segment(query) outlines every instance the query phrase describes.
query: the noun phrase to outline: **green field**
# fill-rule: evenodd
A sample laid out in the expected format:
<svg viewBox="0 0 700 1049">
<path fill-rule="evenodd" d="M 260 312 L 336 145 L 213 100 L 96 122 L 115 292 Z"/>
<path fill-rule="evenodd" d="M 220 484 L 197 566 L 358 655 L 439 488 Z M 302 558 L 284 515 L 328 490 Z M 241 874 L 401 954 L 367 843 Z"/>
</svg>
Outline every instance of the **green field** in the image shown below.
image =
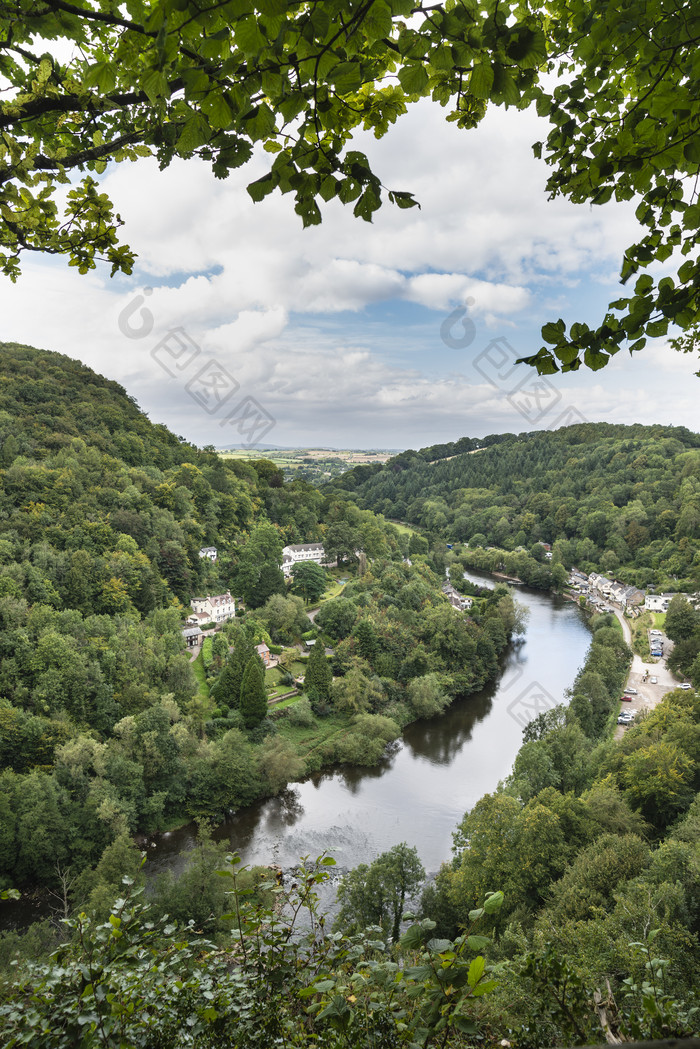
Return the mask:
<svg viewBox="0 0 700 1049">
<path fill-rule="evenodd" d="M 419 534 L 418 530 L 398 521 L 389 519 L 388 522 L 394 527 L 401 533 L 410 535 Z"/>
<path fill-rule="evenodd" d="M 272 462 L 290 478 L 300 476 L 311 482 L 320 483 L 341 475 L 352 467 L 364 464 L 386 462 L 397 450 L 330 449 L 308 448 L 274 449 L 253 449 L 219 449 L 218 454 L 223 458 L 232 458 L 252 461 L 264 458 Z"/>
</svg>

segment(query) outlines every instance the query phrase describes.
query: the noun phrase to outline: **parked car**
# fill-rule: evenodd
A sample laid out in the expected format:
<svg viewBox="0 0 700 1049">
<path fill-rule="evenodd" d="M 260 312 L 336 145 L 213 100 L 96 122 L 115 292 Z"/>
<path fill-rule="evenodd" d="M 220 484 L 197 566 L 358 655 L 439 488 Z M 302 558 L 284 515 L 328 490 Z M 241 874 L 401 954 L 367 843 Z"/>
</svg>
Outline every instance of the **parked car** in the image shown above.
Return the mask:
<svg viewBox="0 0 700 1049">
<path fill-rule="evenodd" d="M 637 691 L 635 688 L 629 687 L 624 689 L 625 694 L 632 695 L 637 695 Z"/>
<path fill-rule="evenodd" d="M 650 683 L 653 684 L 657 684 L 658 682 L 658 681 L 657 677 L 651 677 L 650 679 Z"/>
<path fill-rule="evenodd" d="M 684 683 L 680 684 L 679 688 L 683 690 L 690 690 L 692 687 L 692 685 L 688 683 Z"/>
<path fill-rule="evenodd" d="M 626 702 L 632 702 L 632 696 L 630 695 L 623 695 L 622 694 L 621 701 Z"/>
<path fill-rule="evenodd" d="M 662 631 L 661 631 L 657 629 L 652 629 L 650 632 L 651 635 L 660 636 L 662 635 Z"/>
<path fill-rule="evenodd" d="M 623 713 L 617 718 L 617 723 L 623 725 L 628 725 L 633 723 L 634 717 L 628 714 Z"/>
</svg>

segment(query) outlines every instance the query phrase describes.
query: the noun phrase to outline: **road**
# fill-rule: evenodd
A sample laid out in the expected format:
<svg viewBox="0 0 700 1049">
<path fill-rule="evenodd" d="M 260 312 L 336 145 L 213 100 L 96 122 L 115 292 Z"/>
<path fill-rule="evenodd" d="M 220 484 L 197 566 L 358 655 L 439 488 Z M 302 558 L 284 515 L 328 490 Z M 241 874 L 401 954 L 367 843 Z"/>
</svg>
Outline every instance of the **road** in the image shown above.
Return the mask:
<svg viewBox="0 0 700 1049">
<path fill-rule="evenodd" d="M 636 688 L 638 694 L 632 697 L 632 704 L 620 703 L 621 711 L 631 709 L 639 712 L 652 709 L 657 705 L 666 693 L 678 687 L 679 683 L 667 667 L 665 657 L 656 662 L 651 661 L 647 664 L 638 654 L 633 653 L 632 665 L 627 682 L 627 687 Z M 613 610 L 622 626 L 623 634 L 628 645 L 632 648 L 632 638 L 630 626 L 621 611 Z M 615 739 L 621 738 L 626 727 L 618 724 Z M 654 685 L 649 681 L 654 676 L 658 681 Z M 669 644 L 668 640 L 664 636 L 664 643 L 666 650 Z M 649 676 L 644 680 L 646 672 Z"/>
</svg>

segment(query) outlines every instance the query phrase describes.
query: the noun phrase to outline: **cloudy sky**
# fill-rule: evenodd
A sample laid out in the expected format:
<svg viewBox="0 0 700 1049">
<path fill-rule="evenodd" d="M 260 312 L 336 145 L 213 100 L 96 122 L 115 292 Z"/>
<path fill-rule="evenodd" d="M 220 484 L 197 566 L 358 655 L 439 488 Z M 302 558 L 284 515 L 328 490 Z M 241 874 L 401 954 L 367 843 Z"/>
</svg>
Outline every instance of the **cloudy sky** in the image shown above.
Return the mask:
<svg viewBox="0 0 700 1049">
<path fill-rule="evenodd" d="M 547 133 L 534 114 L 492 110 L 477 131 L 461 131 L 446 122 L 441 107 L 422 101 L 382 140 L 357 136 L 385 187 L 414 192 L 422 207 L 405 212 L 386 204 L 369 226 L 339 204 L 325 205 L 323 226 L 303 231 L 291 197 L 275 196 L 253 205 L 243 187 L 265 170 L 258 159 L 222 183 L 200 162 L 179 162 L 163 173 L 150 161 L 113 166 L 103 180 L 126 224 L 123 235 L 140 256 L 133 277 L 110 279 L 108 267 L 82 277 L 60 260 L 29 259 L 16 286 L 3 279 L 0 337 L 66 353 L 123 384 L 150 417 L 200 445 L 265 444 L 396 449 L 497 432 L 548 428 L 579 420 L 681 424 L 697 429 L 698 365 L 658 342 L 633 358 L 622 352 L 602 373 L 583 372 L 541 380 L 515 358 L 538 350 L 540 325 L 559 316 L 598 323 L 607 302 L 619 293 L 617 278 L 622 250 L 635 237 L 633 206 L 611 204 L 597 209 L 545 199 L 546 166 L 532 157 L 531 144 Z"/>
</svg>

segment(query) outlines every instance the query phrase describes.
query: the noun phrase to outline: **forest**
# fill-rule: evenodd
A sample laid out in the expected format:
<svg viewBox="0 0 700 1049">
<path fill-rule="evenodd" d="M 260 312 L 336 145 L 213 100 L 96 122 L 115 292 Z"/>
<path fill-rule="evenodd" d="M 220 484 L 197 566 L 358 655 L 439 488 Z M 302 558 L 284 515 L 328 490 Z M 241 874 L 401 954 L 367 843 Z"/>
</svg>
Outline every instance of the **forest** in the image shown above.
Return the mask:
<svg viewBox="0 0 700 1049">
<path fill-rule="evenodd" d="M 381 518 L 336 498 L 329 499 L 301 479 L 284 484 L 281 471 L 266 459 L 246 463 L 197 449 L 148 421 L 122 389 L 66 357 L 7 344 L 2 347 L 0 581 L 2 667 L 0 671 L 0 886 L 60 888 L 67 868 L 75 882 L 71 904 L 79 906 L 96 890 L 88 874 L 135 834 L 152 833 L 198 818 L 212 820 L 283 788 L 286 783 L 339 761 L 372 764 L 409 721 L 436 713 L 456 696 L 479 690 L 498 670 L 498 659 L 517 624 L 513 602 L 506 589 L 484 595 L 469 619 L 455 615 L 441 590 L 443 563 L 425 556 L 414 567 L 403 560 L 408 539 Z M 349 581 L 342 592 L 324 604 L 315 627 L 308 619 L 303 599 L 286 586 L 280 567 L 283 543 L 318 539 L 338 558 Z M 264 642 L 279 651 L 303 639 L 320 639 L 310 657 L 299 653 L 295 666 L 305 677 L 304 695 L 291 708 L 269 711 L 256 645 Z M 200 662 L 191 663 L 180 633 L 193 596 L 231 590 L 247 609 L 205 642 Z M 219 553 L 216 563 L 199 556 L 200 547 L 215 544 Z"/>
<path fill-rule="evenodd" d="M 222 815 L 335 762 L 372 764 L 411 720 L 439 715 L 455 696 L 470 695 L 498 673 L 501 655 L 526 624 L 507 586 L 475 587 L 468 616 L 453 610 L 442 591 L 446 567 L 457 561 L 444 542 L 462 520 L 477 551 L 497 526 L 504 547 L 523 545 L 531 562 L 553 574 L 569 547 L 624 555 L 632 520 L 647 532 L 646 557 L 670 544 L 683 567 L 676 584 L 697 578 L 697 537 L 692 516 L 698 481 L 697 439 L 686 431 L 638 428 L 486 439 L 477 454 L 461 455 L 449 446 L 401 455 L 382 468 L 361 467 L 320 491 L 302 480 L 285 481 L 272 462 L 223 460 L 150 423 L 123 389 L 67 357 L 14 344 L 1 345 L 0 645 L 0 891 L 4 901 L 40 893 L 54 901 L 54 915 L 23 931 L 0 933 L 0 1026 L 6 1046 L 286 1047 L 495 1046 L 505 1039 L 517 1049 L 593 1043 L 610 1033 L 625 1039 L 697 1033 L 699 1008 L 693 981 L 700 961 L 699 860 L 700 712 L 696 690 L 672 690 L 657 708 L 613 740 L 620 695 L 631 656 L 613 616 L 595 617 L 590 651 L 563 702 L 528 725 L 510 777 L 477 803 L 455 829 L 453 856 L 428 885 L 414 849 L 402 845 L 344 876 L 333 930 L 319 907 L 316 890 L 333 874 L 333 857 L 306 857 L 290 882 L 272 867 L 246 870 L 210 832 Z M 279 567 L 283 543 L 322 539 L 344 574 L 310 625 L 305 600 L 285 583 Z M 197 676 L 180 634 L 191 596 L 228 590 L 246 607 L 208 641 Z M 200 837 L 183 873 L 146 880 L 139 837 L 196 818 Z M 268 709 L 256 644 L 281 650 L 315 640 L 301 662 L 304 693 L 285 709 Z M 668 613 L 680 670 L 697 658 L 700 624 L 690 603 L 678 599 Z M 551 569 L 531 547 L 547 536 L 557 553 Z M 601 545 L 584 532 L 601 513 L 610 529 Z M 421 525 L 422 535 L 398 529 L 385 519 L 398 514 Z M 641 466 L 625 480 L 630 461 L 644 456 L 650 473 L 648 499 Z M 202 545 L 217 546 L 217 562 L 198 556 Z"/>
<path fill-rule="evenodd" d="M 360 466 L 330 483 L 333 490 L 366 508 L 419 526 L 428 537 L 469 544 L 470 548 L 498 547 L 511 552 L 519 549 L 539 561 L 546 587 L 553 584 L 545 569 L 542 542 L 552 545 L 552 566 L 602 572 L 639 587 L 674 592 L 694 592 L 700 588 L 700 436 L 682 427 L 597 424 L 577 424 L 559 430 L 490 436 L 406 451 L 381 466 Z"/>
</svg>

